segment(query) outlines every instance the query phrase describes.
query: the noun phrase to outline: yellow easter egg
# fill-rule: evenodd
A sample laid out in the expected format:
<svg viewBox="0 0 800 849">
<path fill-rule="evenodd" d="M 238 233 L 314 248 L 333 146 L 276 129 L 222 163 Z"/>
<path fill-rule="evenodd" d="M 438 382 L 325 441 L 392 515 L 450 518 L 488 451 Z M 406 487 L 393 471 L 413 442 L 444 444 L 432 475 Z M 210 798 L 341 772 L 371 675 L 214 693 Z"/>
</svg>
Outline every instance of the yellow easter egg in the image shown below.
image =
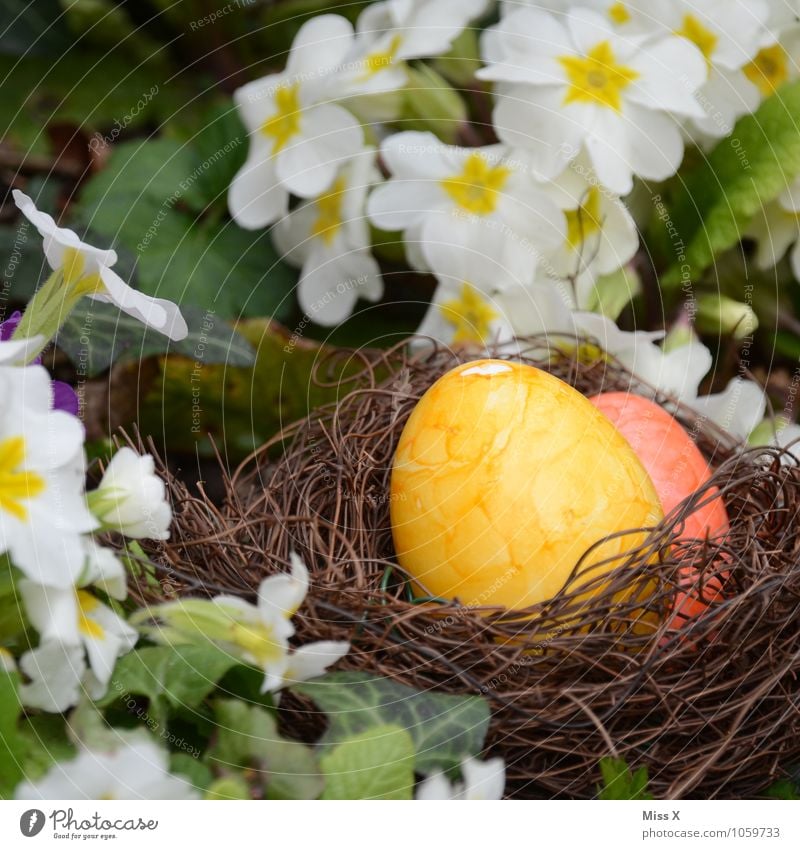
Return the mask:
<svg viewBox="0 0 800 849">
<path fill-rule="evenodd" d="M 631 550 L 646 538 L 643 532 L 606 539 L 617 532 L 654 526 L 663 516 L 659 498 L 645 469 L 624 437 L 585 397 L 564 382 L 535 367 L 488 358 L 458 366 L 440 378 L 422 397 L 404 427 L 396 452 L 391 480 L 391 523 L 398 562 L 427 593 L 471 606 L 485 605 L 521 609 L 556 596 L 587 549 L 604 540 L 582 565 L 581 570 Z M 592 569 L 592 576 L 615 567 L 620 561 Z"/>
</svg>

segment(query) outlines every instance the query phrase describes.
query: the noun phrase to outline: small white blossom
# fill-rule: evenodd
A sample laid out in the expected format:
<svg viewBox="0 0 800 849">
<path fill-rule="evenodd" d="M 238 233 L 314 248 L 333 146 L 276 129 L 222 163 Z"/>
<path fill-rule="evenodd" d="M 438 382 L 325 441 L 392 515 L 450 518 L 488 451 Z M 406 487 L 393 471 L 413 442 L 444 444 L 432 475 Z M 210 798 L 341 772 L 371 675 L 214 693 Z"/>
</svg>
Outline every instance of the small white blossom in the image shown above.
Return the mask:
<svg viewBox="0 0 800 849">
<path fill-rule="evenodd" d="M 171 508 L 166 499 L 166 490 L 164 482 L 155 472 L 154 459 L 149 455 L 139 455 L 127 446 L 119 449 L 108 465 L 97 489 L 88 494 L 88 499 L 91 510 L 104 526 L 115 529 L 127 537 L 137 539 L 168 539 L 172 513 Z"/>
<path fill-rule="evenodd" d="M 758 244 L 756 263 L 761 269 L 768 269 L 776 265 L 791 248 L 790 257 L 791 267 L 796 280 L 800 281 L 800 177 L 794 183 L 782 192 L 777 199 L 766 204 L 761 212 L 756 215 L 748 227 L 746 235 L 756 240 Z"/>
<path fill-rule="evenodd" d="M 43 778 L 35 782 L 24 781 L 15 789 L 15 798 L 19 800 L 73 800 L 78 799 L 97 800 L 151 799 L 155 800 L 198 799 L 199 794 L 186 779 L 170 773 L 167 752 L 150 739 L 138 736 L 119 743 L 114 749 L 98 750 L 82 747 L 74 759 L 55 763 Z"/>
<path fill-rule="evenodd" d="M 340 95 L 333 82 L 334 72 L 343 61 L 352 41 L 352 25 L 343 17 L 329 14 L 314 17 L 301 27 L 293 43 L 285 70 L 246 84 L 234 93 L 234 98 L 249 135 L 249 150 L 246 162 L 235 176 L 228 195 L 229 210 L 236 223 L 247 229 L 258 229 L 271 224 L 287 212 L 290 192 L 306 198 L 317 196 L 329 188 L 340 165 L 360 150 L 363 144 L 363 128 L 349 111 L 331 101 Z"/>
<path fill-rule="evenodd" d="M 497 288 L 533 279 L 541 253 L 559 246 L 566 236 L 566 225 L 562 213 L 527 170 L 509 158 L 502 146 L 467 148 L 442 144 L 432 133 L 404 132 L 389 137 L 382 145 L 382 156 L 393 177 L 374 189 L 368 200 L 368 214 L 375 225 L 388 231 L 403 230 L 407 257 L 415 269 L 426 270 L 431 267 L 430 251 L 436 246 L 445 245 L 454 253 L 466 252 L 478 262 L 480 256 L 495 263 Z"/>
<path fill-rule="evenodd" d="M 677 116 L 701 118 L 705 114 L 695 95 L 707 79 L 707 63 L 698 48 L 685 39 L 670 35 L 647 41 L 621 36 L 607 20 L 589 9 L 577 9 L 560 18 L 537 9 L 522 8 L 508 15 L 485 33 L 482 48 L 487 67 L 478 72 L 479 78 L 499 82 L 493 123 L 500 138 L 510 146 L 529 150 L 538 172 L 545 178 L 555 177 L 583 150 L 601 182 L 620 195 L 631 191 L 633 174 L 658 181 L 674 174 L 682 160 L 684 143 Z"/>
<path fill-rule="evenodd" d="M 116 251 L 98 249 L 84 242 L 71 230 L 57 226 L 51 216 L 38 210 L 31 198 L 18 190 L 13 190 L 14 202 L 44 238 L 43 249 L 51 269 L 61 271 L 66 288 L 95 300 L 114 304 L 123 312 L 175 340 L 183 339 L 189 331 L 178 307 L 170 301 L 149 296 L 129 286 L 111 268 L 117 261 Z"/>
<path fill-rule="evenodd" d="M 59 587 L 71 587 L 83 568 L 84 552 L 82 534 L 97 528 L 98 523 L 86 507 L 84 496 L 85 461 L 83 448 L 84 430 L 79 420 L 66 412 L 52 410 L 52 382 L 45 368 L 36 365 L 23 368 L 0 367 L 0 391 L 4 400 L 0 414 L 0 552 L 8 552 L 14 564 L 31 580 Z"/>
<path fill-rule="evenodd" d="M 502 799 L 505 783 L 505 766 L 502 758 L 493 758 L 482 762 L 473 758 L 466 758 L 461 764 L 462 782 L 451 783 L 441 771 L 434 773 L 420 783 L 416 793 L 416 799 L 425 801 L 448 800 L 462 800 L 473 801 Z"/>
<path fill-rule="evenodd" d="M 375 149 L 368 148 L 345 163 L 339 170 L 330 188 L 317 198 L 301 203 L 278 223 L 273 230 L 273 240 L 288 262 L 302 268 L 298 289 L 298 299 L 301 307 L 317 324 L 334 326 L 350 315 L 359 297 L 372 301 L 378 301 L 384 292 L 378 264 L 370 252 L 370 233 L 365 211 L 367 190 L 379 177 L 375 164 Z"/>
</svg>

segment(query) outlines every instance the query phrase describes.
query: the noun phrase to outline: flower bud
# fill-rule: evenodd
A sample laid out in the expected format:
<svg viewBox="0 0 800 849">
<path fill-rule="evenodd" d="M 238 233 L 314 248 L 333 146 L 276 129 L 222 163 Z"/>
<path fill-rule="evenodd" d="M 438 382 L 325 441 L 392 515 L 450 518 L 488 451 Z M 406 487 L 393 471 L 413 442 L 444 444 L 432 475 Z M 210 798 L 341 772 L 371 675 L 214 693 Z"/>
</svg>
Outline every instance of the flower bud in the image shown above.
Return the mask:
<svg viewBox="0 0 800 849">
<path fill-rule="evenodd" d="M 750 305 L 735 300 L 726 296 L 711 294 L 701 294 L 697 299 L 696 325 L 701 332 L 725 335 L 731 335 L 736 339 L 743 339 L 753 334 L 759 325 L 758 318 Z"/>
<path fill-rule="evenodd" d="M 401 119 L 404 130 L 430 131 L 447 144 L 455 141 L 460 128 L 467 118 L 466 107 L 461 97 L 443 78 L 427 65 L 408 68 L 408 80 Z"/>
</svg>

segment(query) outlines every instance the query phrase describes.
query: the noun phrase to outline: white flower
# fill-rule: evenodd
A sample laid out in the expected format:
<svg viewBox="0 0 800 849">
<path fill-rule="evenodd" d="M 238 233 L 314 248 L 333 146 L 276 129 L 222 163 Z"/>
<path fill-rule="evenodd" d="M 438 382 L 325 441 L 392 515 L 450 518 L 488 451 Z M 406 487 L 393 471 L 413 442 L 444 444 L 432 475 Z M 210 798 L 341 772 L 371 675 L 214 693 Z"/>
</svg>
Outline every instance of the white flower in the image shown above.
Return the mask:
<svg viewBox="0 0 800 849">
<path fill-rule="evenodd" d="M 493 758 L 483 762 L 473 758 L 467 758 L 460 764 L 463 782 L 451 784 L 441 771 L 434 773 L 420 783 L 416 793 L 416 799 L 425 801 L 446 800 L 466 800 L 470 801 L 487 800 L 498 800 L 502 798 L 505 785 L 505 766 L 502 758 Z"/>
<path fill-rule="evenodd" d="M 641 34 L 651 33 L 657 29 L 657 23 L 634 2 L 627 0 L 581 0 L 577 2 L 573 0 L 501 0 L 501 12 L 505 15 L 510 14 L 522 7 L 529 6 L 561 16 L 577 6 L 593 10 L 604 16 L 609 22 L 622 32 Z"/>
<path fill-rule="evenodd" d="M 763 419 L 766 408 L 766 398 L 764 392 L 755 382 L 738 377 L 731 380 L 723 392 L 696 398 L 690 405 L 697 413 L 716 424 L 742 441 L 746 440 Z"/>
<path fill-rule="evenodd" d="M 683 156 L 683 137 L 675 116 L 704 116 L 703 110 L 694 95 L 707 79 L 707 64 L 698 49 L 684 39 L 668 36 L 642 43 L 640 39 L 623 37 L 597 13 L 584 9 L 574 10 L 560 20 L 545 12 L 524 8 L 506 16 L 483 36 L 482 48 L 487 67 L 477 73 L 480 78 L 505 83 L 498 91 L 493 120 L 500 139 L 511 146 L 530 150 L 539 174 L 551 179 L 583 150 L 601 182 L 620 195 L 631 191 L 633 174 L 660 181 L 675 173 Z"/>
<path fill-rule="evenodd" d="M 100 687 L 106 687 L 118 657 L 132 649 L 137 639 L 137 632 L 109 607 L 101 602 L 88 588 L 88 583 L 68 588 L 47 587 L 24 579 L 19 584 L 20 591 L 30 622 L 39 633 L 43 644 L 54 642 L 66 647 L 82 647 L 86 652 L 90 668 Z M 99 582 L 103 576 L 96 576 Z"/>
<path fill-rule="evenodd" d="M 341 166 L 330 188 L 318 198 L 300 204 L 273 228 L 273 240 L 288 262 L 302 268 L 298 289 L 300 307 L 319 324 L 332 326 L 339 323 L 351 313 L 359 296 L 375 302 L 382 296 L 383 286 L 378 265 L 370 252 L 370 235 L 365 213 L 365 204 L 368 187 L 379 178 L 375 165 L 375 149 L 368 148 Z"/>
<path fill-rule="evenodd" d="M 21 339 L 13 339 L 0 341 L 0 366 L 5 366 L 24 365 L 46 344 L 47 340 L 40 336 Z"/>
<path fill-rule="evenodd" d="M 82 747 L 73 760 L 55 763 L 43 778 L 35 782 L 23 781 L 15 790 L 16 800 L 36 799 L 69 800 L 145 799 L 162 800 L 199 798 L 199 794 L 188 781 L 169 772 L 167 752 L 150 739 L 138 736 L 122 742 L 112 750 L 98 750 Z"/>
<path fill-rule="evenodd" d="M 785 0 L 772 0 L 771 7 L 772 14 L 768 20 L 764 41 L 758 52 L 743 69 L 744 74 L 756 91 L 748 96 L 748 101 L 771 96 L 785 82 L 797 79 L 800 74 L 798 59 L 800 55 L 800 26 L 792 13 L 785 18 L 780 17 L 778 6 L 785 10 Z"/>
<path fill-rule="evenodd" d="M 769 10 L 764 0 L 703 0 L 702 4 L 694 0 L 638 0 L 639 7 L 660 24 L 664 31 L 676 34 L 696 45 L 706 61 L 709 73 L 707 81 L 698 95 L 704 114 L 691 116 L 694 127 L 699 131 L 701 140 L 704 136 L 717 139 L 730 134 L 737 119 L 756 108 L 760 100 L 759 90 L 752 85 L 744 70 L 755 57 L 765 38 L 765 26 Z M 674 65 L 675 70 L 682 73 L 682 66 Z"/>
<path fill-rule="evenodd" d="M 57 226 L 51 216 L 37 209 L 32 199 L 18 190 L 13 190 L 14 202 L 44 238 L 43 249 L 51 269 L 62 272 L 67 291 L 63 298 L 68 304 L 70 295 L 85 295 L 95 300 L 114 304 L 122 311 L 174 340 L 184 339 L 189 330 L 178 307 L 170 301 L 149 296 L 128 286 L 112 269 L 118 258 L 114 250 L 101 250 L 81 241 L 74 231 Z"/>
<path fill-rule="evenodd" d="M 170 506 L 166 499 L 166 490 L 164 482 L 155 472 L 154 459 L 149 455 L 140 455 L 128 447 L 121 447 L 113 457 L 107 467 L 98 488 L 87 495 L 91 510 L 104 526 L 115 529 L 127 537 L 137 539 L 168 539 L 172 513 Z"/>
<path fill-rule="evenodd" d="M 88 667 L 84 648 L 79 645 L 66 645 L 58 641 L 51 640 L 42 643 L 36 648 L 25 653 L 20 660 L 20 669 L 30 681 L 21 685 L 19 692 L 21 703 L 26 706 L 54 713 L 63 712 L 77 704 L 84 693 L 93 699 L 103 697 L 107 686 L 99 682 Z"/>
<path fill-rule="evenodd" d="M 800 177 L 791 186 L 784 190 L 778 198 L 766 204 L 761 212 L 757 214 L 747 229 L 746 235 L 756 239 L 758 244 L 756 263 L 761 269 L 768 269 L 777 264 L 793 245 L 790 256 L 792 270 L 796 279 L 800 281 Z"/>
<path fill-rule="evenodd" d="M 565 213 L 567 225 L 567 237 L 557 250 L 546 255 L 545 265 L 549 274 L 557 279 L 574 278 L 578 305 L 585 304 L 597 276 L 610 274 L 629 262 L 638 250 L 639 240 L 635 222 L 620 198 L 600 184 L 582 157 L 573 162 L 548 188 L 549 193 Z"/>
<path fill-rule="evenodd" d="M 366 6 L 358 18 L 355 39 L 348 53 L 337 83 L 341 84 L 347 95 L 367 95 L 394 90 L 405 85 L 407 80 L 405 61 L 413 59 L 438 56 L 449 51 L 454 40 L 469 22 L 482 14 L 488 5 L 488 0 L 383 0 Z"/>
<path fill-rule="evenodd" d="M 83 449 L 84 431 L 79 419 L 65 412 L 52 410 L 52 385 L 49 373 L 41 366 L 36 365 L 23 368 L 0 367 L 0 392 L 4 400 L 0 412 L 0 552 L 8 552 L 14 564 L 29 578 L 35 581 L 61 587 L 72 586 L 84 565 L 83 533 L 94 529 L 99 525 L 86 507 L 84 496 L 85 459 Z"/>
<path fill-rule="evenodd" d="M 386 230 L 403 230 L 409 262 L 420 271 L 431 267 L 430 246 L 445 244 L 455 253 L 463 252 L 495 263 L 497 289 L 533 278 L 540 253 L 559 246 L 567 235 L 563 215 L 553 201 L 546 196 L 541 186 L 520 164 L 505 157 L 505 150 L 500 146 L 469 148 L 444 145 L 431 133 L 406 132 L 391 136 L 382 144 L 382 156 L 393 177 L 375 189 L 369 197 L 368 211 L 373 224 Z"/>
<path fill-rule="evenodd" d="M 291 557 L 292 573 L 268 577 L 261 582 L 256 606 L 235 596 L 220 595 L 211 600 L 189 599 L 160 605 L 135 617 L 139 621 L 146 617 L 157 623 L 147 628 L 149 638 L 168 644 L 191 643 L 208 640 L 242 661 L 262 669 L 265 675 L 261 692 L 275 692 L 287 685 L 318 676 L 350 650 L 349 642 L 316 641 L 291 653 L 288 641 L 294 634 L 294 627 L 290 620 L 305 598 L 309 583 L 308 571 L 301 559 L 293 553 Z"/>
<path fill-rule="evenodd" d="M 322 15 L 313 18 L 301 27 L 293 43 L 285 71 L 256 80 L 236 90 L 234 98 L 249 135 L 249 151 L 247 160 L 235 177 L 228 193 L 229 209 L 234 220 L 243 228 L 258 229 L 276 221 L 287 211 L 290 191 L 302 197 L 314 197 L 329 188 L 341 163 L 360 149 L 363 143 L 363 130 L 358 121 L 345 108 L 328 101 L 339 95 L 332 84 L 332 74 L 341 63 L 352 42 L 352 26 L 343 16 Z"/>
</svg>

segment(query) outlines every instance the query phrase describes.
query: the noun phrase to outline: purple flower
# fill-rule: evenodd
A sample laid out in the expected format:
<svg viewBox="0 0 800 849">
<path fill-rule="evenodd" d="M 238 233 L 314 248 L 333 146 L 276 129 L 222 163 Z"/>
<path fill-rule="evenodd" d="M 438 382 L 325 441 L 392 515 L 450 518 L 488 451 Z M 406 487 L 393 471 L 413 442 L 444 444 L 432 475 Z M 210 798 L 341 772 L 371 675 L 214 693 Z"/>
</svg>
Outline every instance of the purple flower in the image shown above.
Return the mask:
<svg viewBox="0 0 800 849">
<path fill-rule="evenodd" d="M 77 416 L 79 411 L 79 403 L 77 395 L 70 385 L 62 381 L 54 380 L 52 384 L 53 392 L 53 409 L 64 411 Z M 9 318 L 0 323 L 0 341 L 7 341 L 11 339 L 21 320 L 22 312 L 15 311 Z M 37 357 L 32 364 L 41 364 L 41 357 Z"/>
</svg>

